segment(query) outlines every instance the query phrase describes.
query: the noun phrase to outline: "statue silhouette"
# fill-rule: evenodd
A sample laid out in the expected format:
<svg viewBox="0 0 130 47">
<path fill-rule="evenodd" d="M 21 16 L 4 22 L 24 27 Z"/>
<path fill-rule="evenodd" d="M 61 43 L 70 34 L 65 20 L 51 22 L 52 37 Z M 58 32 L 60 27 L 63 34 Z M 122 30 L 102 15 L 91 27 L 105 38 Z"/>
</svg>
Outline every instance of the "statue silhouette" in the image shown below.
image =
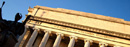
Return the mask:
<svg viewBox="0 0 130 47">
<path fill-rule="evenodd" d="M 25 26 L 26 23 L 31 16 L 32 15 L 27 16 L 27 17 L 23 23 L 17 22 L 22 18 L 22 14 L 20 13 L 16 13 L 15 18 L 15 20 L 13 21 L 9 21 L 2 18 L 2 8 L 5 3 L 4 1 L 0 9 L 0 47 L 14 47 L 15 45 L 18 41 L 17 40 L 17 36 L 19 36 L 23 34 Z"/>
<path fill-rule="evenodd" d="M 5 2 L 4 0 L 3 3 L 0 9 L 0 20 L 2 20 L 2 7 L 4 6 Z"/>
</svg>

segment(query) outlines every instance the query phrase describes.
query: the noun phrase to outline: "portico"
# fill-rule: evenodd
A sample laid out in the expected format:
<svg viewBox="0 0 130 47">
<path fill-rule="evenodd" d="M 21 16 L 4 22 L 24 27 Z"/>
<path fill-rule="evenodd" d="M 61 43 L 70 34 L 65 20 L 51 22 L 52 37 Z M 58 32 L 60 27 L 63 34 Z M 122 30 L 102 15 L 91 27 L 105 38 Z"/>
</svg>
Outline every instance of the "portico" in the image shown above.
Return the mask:
<svg viewBox="0 0 130 47">
<path fill-rule="evenodd" d="M 126 32 L 128 32 L 130 31 L 129 29 L 130 25 L 128 21 L 124 21 L 121 19 L 114 18 L 105 16 L 101 16 L 87 13 L 83 12 L 75 11 L 64 9 L 59 8 L 55 9 L 56 8 L 51 8 L 39 6 L 35 6 L 34 8 L 29 8 L 29 13 L 25 16 L 31 15 L 33 15 L 32 16 L 26 25 L 27 29 L 26 27 L 25 33 L 21 36 L 22 40 L 19 40 L 19 44 L 18 42 L 17 46 L 22 47 L 129 47 L 130 45 L 130 34 Z M 35 15 L 34 15 L 35 13 L 37 14 Z M 43 14 L 44 11 L 44 16 Z M 35 12 L 37 11 L 37 13 Z M 90 15 L 92 16 L 89 16 Z M 121 21 L 118 21 L 119 20 Z"/>
</svg>

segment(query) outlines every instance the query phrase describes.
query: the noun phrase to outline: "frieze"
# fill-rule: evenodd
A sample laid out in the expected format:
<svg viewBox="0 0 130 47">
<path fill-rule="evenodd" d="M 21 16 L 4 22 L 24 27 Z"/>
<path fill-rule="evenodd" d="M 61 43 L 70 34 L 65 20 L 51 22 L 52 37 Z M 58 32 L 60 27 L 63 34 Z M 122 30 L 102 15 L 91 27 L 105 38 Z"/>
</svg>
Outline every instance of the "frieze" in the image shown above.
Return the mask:
<svg viewBox="0 0 130 47">
<path fill-rule="evenodd" d="M 50 19 L 37 17 L 32 17 L 29 19 L 33 20 L 37 20 L 38 21 L 51 23 L 55 24 L 62 25 L 70 27 L 79 28 L 77 29 L 82 29 L 94 32 L 99 33 L 110 35 L 119 37 L 123 38 L 130 39 L 130 35 L 116 32 L 112 31 L 105 30 L 101 29 L 94 28 L 86 26 L 80 25 L 69 23 L 58 21 Z"/>
</svg>

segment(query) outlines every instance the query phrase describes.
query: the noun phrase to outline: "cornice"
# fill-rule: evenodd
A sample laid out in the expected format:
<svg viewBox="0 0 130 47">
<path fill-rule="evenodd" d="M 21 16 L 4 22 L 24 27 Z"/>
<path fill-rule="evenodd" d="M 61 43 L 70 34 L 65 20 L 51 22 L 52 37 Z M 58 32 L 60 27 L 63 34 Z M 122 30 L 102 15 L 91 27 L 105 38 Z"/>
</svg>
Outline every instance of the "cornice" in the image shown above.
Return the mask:
<svg viewBox="0 0 130 47">
<path fill-rule="evenodd" d="M 67 22 L 59 21 L 51 19 L 43 18 L 38 17 L 34 16 L 36 17 L 32 17 L 29 19 L 34 20 L 44 22 L 51 23 L 59 25 L 61 25 L 65 26 L 79 29 L 88 30 L 88 31 L 97 33 L 102 34 L 113 36 L 120 37 L 121 38 L 130 39 L 130 35 L 128 34 L 119 33 L 119 32 L 110 31 L 102 29 L 95 28 L 87 26 L 80 25 L 76 24 L 68 23 Z"/>
<path fill-rule="evenodd" d="M 28 12 L 32 12 L 34 9 L 30 7 L 29 6 Z"/>
<path fill-rule="evenodd" d="M 108 21 L 113 22 L 124 24 L 130 25 L 130 22 L 128 21 L 124 21 L 124 19 L 116 18 L 111 17 L 107 16 L 100 15 L 89 13 L 77 11 L 65 9 L 59 8 L 53 8 L 41 6 L 36 5 L 38 6 L 33 7 L 36 8 L 38 8 L 46 10 L 58 12 L 63 13 L 74 15 L 79 16 L 87 17 L 97 19 Z"/>
</svg>

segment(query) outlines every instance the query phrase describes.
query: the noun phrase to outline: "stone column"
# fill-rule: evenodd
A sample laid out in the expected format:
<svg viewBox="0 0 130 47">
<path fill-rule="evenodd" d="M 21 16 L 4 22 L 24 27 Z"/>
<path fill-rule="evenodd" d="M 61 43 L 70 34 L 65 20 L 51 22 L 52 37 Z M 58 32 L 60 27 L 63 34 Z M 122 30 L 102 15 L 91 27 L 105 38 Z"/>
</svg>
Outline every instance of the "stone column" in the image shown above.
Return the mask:
<svg viewBox="0 0 130 47">
<path fill-rule="evenodd" d="M 85 44 L 84 47 L 90 47 L 90 46 L 93 41 L 88 39 L 86 39 L 84 40 Z"/>
<path fill-rule="evenodd" d="M 70 43 L 69 41 L 68 47 L 74 47 L 75 42 L 77 38 L 77 37 L 74 36 L 70 36 Z"/>
<path fill-rule="evenodd" d="M 35 29 L 28 42 L 26 46 L 27 47 L 32 47 L 32 45 L 36 38 L 38 34 L 38 30 L 40 29 Z"/>
<path fill-rule="evenodd" d="M 45 47 L 46 43 L 47 43 L 49 36 L 49 34 L 52 32 L 48 30 L 43 31 L 45 32 L 45 34 L 39 46 L 40 47 Z"/>
<path fill-rule="evenodd" d="M 108 45 L 109 44 L 103 43 L 105 42 L 100 42 L 99 45 L 100 47 L 104 47 Z"/>
<path fill-rule="evenodd" d="M 60 33 L 56 33 L 57 37 L 53 45 L 53 47 L 59 47 L 61 40 L 63 36 L 64 35 Z"/>
<path fill-rule="evenodd" d="M 23 38 L 26 33 L 28 27 L 29 26 L 25 25 L 25 29 L 23 34 L 18 38 L 18 42 L 16 43 L 15 47 L 19 47 L 20 44 L 23 39 Z"/>
</svg>

